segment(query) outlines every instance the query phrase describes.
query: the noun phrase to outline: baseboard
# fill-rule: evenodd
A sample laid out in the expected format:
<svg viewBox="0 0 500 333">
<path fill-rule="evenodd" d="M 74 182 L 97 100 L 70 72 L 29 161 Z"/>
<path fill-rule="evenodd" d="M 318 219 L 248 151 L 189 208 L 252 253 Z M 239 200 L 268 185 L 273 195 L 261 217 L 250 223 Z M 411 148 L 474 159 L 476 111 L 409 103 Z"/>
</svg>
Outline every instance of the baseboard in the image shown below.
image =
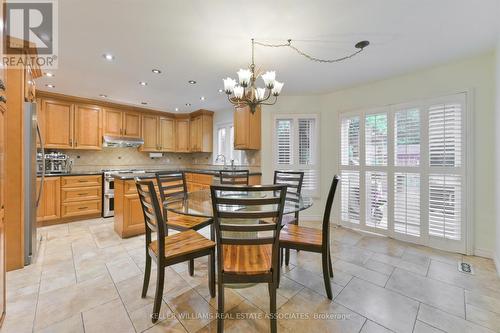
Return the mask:
<svg viewBox="0 0 500 333">
<path fill-rule="evenodd" d="M 477 256 L 490 259 L 494 259 L 495 258 L 495 254 L 494 251 L 478 248 L 474 248 L 474 255 Z"/>
</svg>

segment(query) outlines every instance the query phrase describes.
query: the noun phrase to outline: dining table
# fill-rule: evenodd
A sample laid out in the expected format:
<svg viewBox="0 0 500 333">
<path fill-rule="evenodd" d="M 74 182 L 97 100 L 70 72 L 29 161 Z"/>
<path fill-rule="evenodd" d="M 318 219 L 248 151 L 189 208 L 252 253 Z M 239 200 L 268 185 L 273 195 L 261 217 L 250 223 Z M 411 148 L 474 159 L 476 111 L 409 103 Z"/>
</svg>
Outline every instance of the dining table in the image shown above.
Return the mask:
<svg viewBox="0 0 500 333">
<path fill-rule="evenodd" d="M 189 192 L 176 198 L 170 198 L 165 202 L 163 204 L 165 209 L 174 213 L 191 216 L 209 218 L 213 218 L 213 211 L 210 188 L 197 191 Z M 283 215 L 296 213 L 308 209 L 313 205 L 313 201 L 312 197 L 305 195 L 292 193 L 288 192 L 285 201 L 285 205 L 283 211 Z M 244 192 L 232 191 L 227 194 L 234 198 L 256 198 L 266 196 L 261 192 Z M 240 208 L 234 206 L 224 205 L 219 206 L 219 211 L 233 211 Z M 257 210 L 260 208 L 264 210 L 269 207 L 252 206 L 252 210 Z"/>
</svg>

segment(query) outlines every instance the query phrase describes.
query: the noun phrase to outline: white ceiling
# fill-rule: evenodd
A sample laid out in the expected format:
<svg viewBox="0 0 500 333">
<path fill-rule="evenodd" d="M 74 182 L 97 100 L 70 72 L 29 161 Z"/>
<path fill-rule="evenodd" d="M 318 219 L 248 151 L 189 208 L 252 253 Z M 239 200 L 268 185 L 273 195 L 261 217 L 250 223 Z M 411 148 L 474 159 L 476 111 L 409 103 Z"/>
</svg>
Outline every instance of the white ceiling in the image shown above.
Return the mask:
<svg viewBox="0 0 500 333">
<path fill-rule="evenodd" d="M 171 112 L 178 106 L 181 112 L 204 108 L 214 110 L 228 109 L 229 105 L 224 94 L 217 92 L 222 86 L 222 78 L 229 76 L 235 77 L 237 69 L 250 65 L 250 38 L 270 42 L 282 42 L 289 38 L 296 40 L 295 45 L 317 57 L 332 58 L 343 56 L 352 52 L 357 41 L 368 39 L 372 44 L 362 53 L 349 61 L 333 64 L 320 64 L 309 61 L 289 49 L 273 49 L 256 46 L 256 63 L 258 67 L 277 70 L 277 80 L 285 82 L 283 95 L 303 95 L 329 92 L 339 88 L 396 75 L 486 51 L 494 47 L 497 35 L 499 6 L 499 0 L 339 0 L 307 1 L 303 0 L 247 1 L 186 0 L 180 1 L 150 0 L 59 0 L 59 65 L 54 78 L 41 78 L 37 84 L 45 91 L 47 82 L 57 86 L 51 91 L 99 99 L 99 94 L 109 95 L 109 100 L 138 105 L 143 101 L 148 102 L 148 107 Z M 116 57 L 113 62 L 106 61 L 101 55 L 107 51 Z M 162 75 L 152 74 L 152 68 L 162 69 Z M 138 81 L 148 81 L 147 87 L 139 86 Z M 190 79 L 198 81 L 196 85 L 187 84 Z M 200 96 L 206 96 L 206 101 L 200 101 Z"/>
</svg>

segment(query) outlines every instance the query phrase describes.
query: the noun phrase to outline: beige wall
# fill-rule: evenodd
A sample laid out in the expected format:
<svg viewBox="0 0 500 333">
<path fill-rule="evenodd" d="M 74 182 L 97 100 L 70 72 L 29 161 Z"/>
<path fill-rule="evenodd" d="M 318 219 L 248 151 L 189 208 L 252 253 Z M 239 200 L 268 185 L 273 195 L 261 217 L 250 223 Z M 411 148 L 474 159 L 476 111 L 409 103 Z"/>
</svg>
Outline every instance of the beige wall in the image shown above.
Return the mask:
<svg viewBox="0 0 500 333">
<path fill-rule="evenodd" d="M 475 199 L 474 228 L 475 247 L 484 255 L 493 255 L 495 244 L 495 220 L 493 195 L 494 161 L 494 67 L 495 61 L 494 52 L 418 71 L 409 74 L 353 87 L 324 95 L 281 97 L 276 105 L 266 108 L 263 113 L 263 143 L 272 143 L 272 122 L 274 113 L 319 113 L 321 126 L 320 140 L 321 176 L 321 200 L 316 201 L 314 207 L 304 212 L 303 216 L 318 218 L 323 214 L 324 201 L 331 178 L 338 170 L 339 139 L 338 128 L 338 114 L 342 111 L 401 103 L 453 93 L 467 89 L 473 89 L 474 137 L 474 179 L 471 194 Z M 262 168 L 264 181 L 272 181 L 272 146 L 265 144 L 262 150 Z M 338 196 L 333 217 L 338 215 Z"/>
<path fill-rule="evenodd" d="M 496 160 L 495 172 L 496 178 L 495 184 L 496 190 L 496 199 L 495 203 L 496 211 L 496 254 L 495 258 L 496 260 L 497 270 L 500 276 L 500 33 L 499 36 L 496 52 L 496 83 L 495 87 L 496 101 L 496 115 L 495 119 L 496 137 L 495 143 L 496 142 L 495 152 Z"/>
</svg>

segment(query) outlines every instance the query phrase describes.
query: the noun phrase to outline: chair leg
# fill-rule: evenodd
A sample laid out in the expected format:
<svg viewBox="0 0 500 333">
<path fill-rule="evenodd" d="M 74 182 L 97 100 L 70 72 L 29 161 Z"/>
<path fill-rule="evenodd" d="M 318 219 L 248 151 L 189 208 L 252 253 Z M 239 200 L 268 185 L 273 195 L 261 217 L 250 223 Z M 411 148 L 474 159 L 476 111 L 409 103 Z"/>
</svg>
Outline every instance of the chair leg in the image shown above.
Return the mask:
<svg viewBox="0 0 500 333">
<path fill-rule="evenodd" d="M 287 248 L 285 250 L 285 265 L 287 266 L 289 265 L 290 257 L 290 250 L 291 249 Z"/>
<path fill-rule="evenodd" d="M 270 299 L 270 317 L 271 331 L 272 333 L 276 333 L 277 331 L 277 323 L 276 296 L 276 287 L 274 283 L 270 283 L 268 284 Z"/>
<path fill-rule="evenodd" d="M 332 294 L 330 278 L 329 259 L 328 250 L 324 250 L 322 253 L 322 265 L 323 275 L 327 296 L 330 300 L 333 298 Z"/>
<path fill-rule="evenodd" d="M 194 275 L 194 259 L 190 259 L 189 262 L 189 275 L 192 276 Z"/>
<path fill-rule="evenodd" d="M 210 294 L 211 298 L 214 298 L 216 293 L 215 290 L 215 251 L 213 251 L 208 257 L 208 269 L 209 279 L 208 279 Z"/>
<path fill-rule="evenodd" d="M 284 248 L 280 248 L 280 266 L 282 266 L 284 261 L 284 250 L 285 250 Z"/>
<path fill-rule="evenodd" d="M 218 288 L 218 310 L 217 319 L 218 317 L 217 324 L 217 332 L 219 333 L 223 333 L 224 327 L 224 286 L 221 282 L 220 277 L 219 275 Z"/>
<path fill-rule="evenodd" d="M 158 265 L 157 270 L 157 279 L 155 296 L 152 317 L 152 322 L 155 323 L 159 320 L 159 315 L 162 299 L 164 283 L 164 279 L 165 267 Z"/>
<path fill-rule="evenodd" d="M 147 253 L 146 255 L 145 268 L 144 275 L 144 279 L 141 297 L 144 298 L 146 297 L 150 279 L 151 269 L 151 262 L 152 262 L 151 258 Z"/>
<path fill-rule="evenodd" d="M 213 241 L 215 241 L 215 232 L 214 225 L 213 222 L 210 226 L 210 239 Z"/>
<path fill-rule="evenodd" d="M 329 263 L 329 273 L 331 278 L 333 278 L 334 277 L 332 263 L 331 258 L 331 254 L 329 251 L 328 255 Z"/>
</svg>

